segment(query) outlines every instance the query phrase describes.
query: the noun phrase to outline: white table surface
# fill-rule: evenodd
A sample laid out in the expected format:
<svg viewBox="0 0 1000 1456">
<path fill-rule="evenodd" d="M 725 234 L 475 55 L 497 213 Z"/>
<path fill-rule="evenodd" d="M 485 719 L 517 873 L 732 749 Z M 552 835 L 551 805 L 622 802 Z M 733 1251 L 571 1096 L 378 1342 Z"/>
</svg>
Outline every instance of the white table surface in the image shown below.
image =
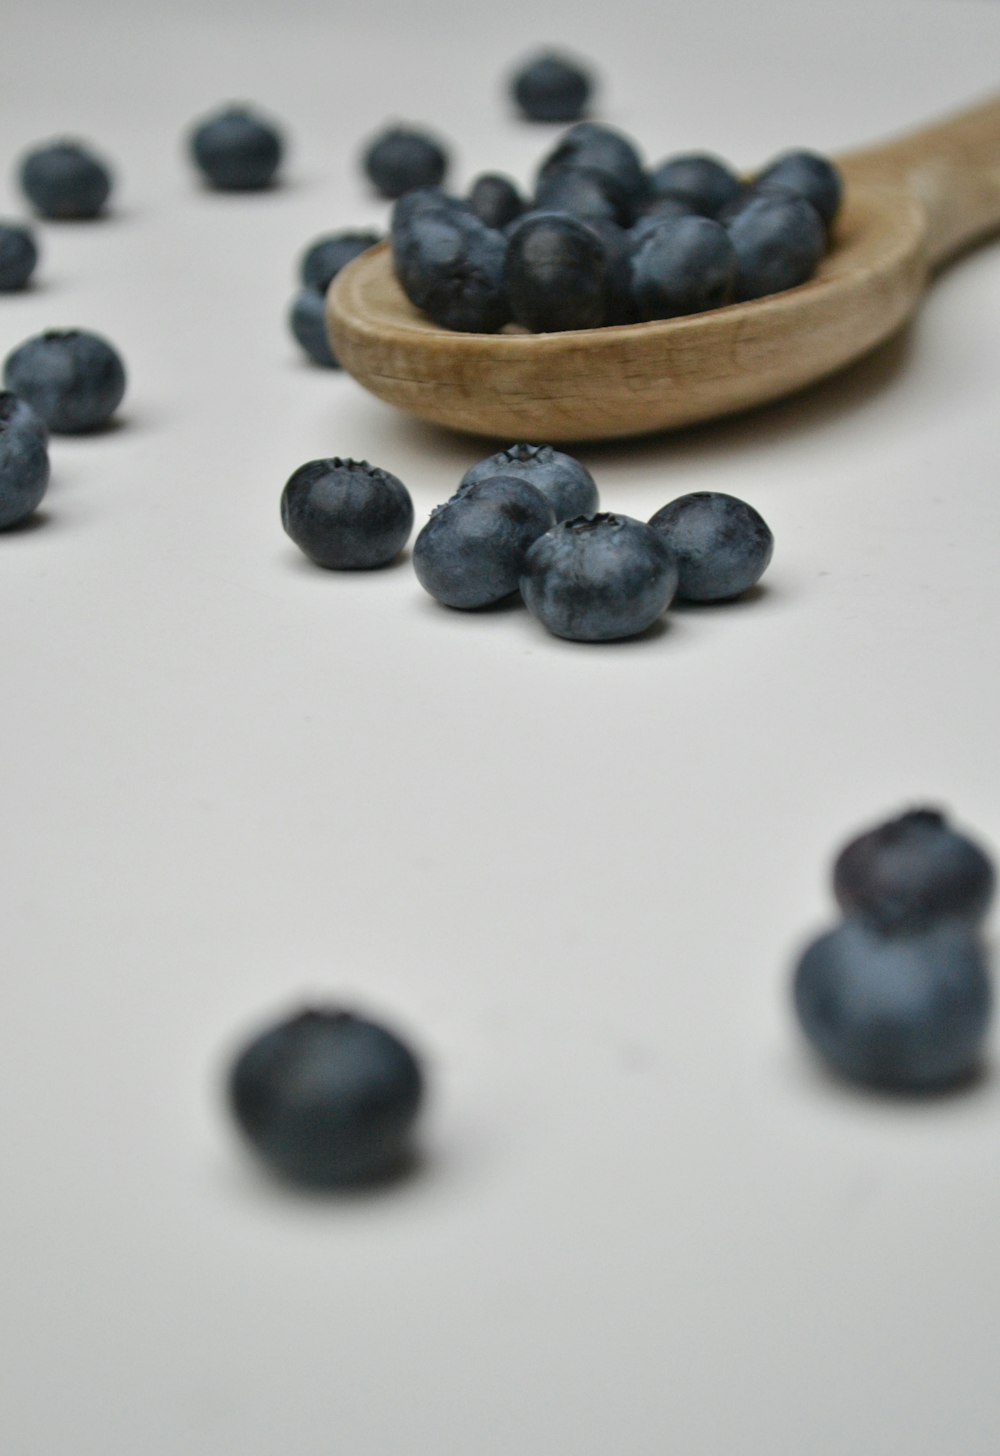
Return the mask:
<svg viewBox="0 0 1000 1456">
<path fill-rule="evenodd" d="M 868 1098 L 833 1085 L 805 1057 L 788 1010 L 788 971 L 802 940 L 832 919 L 828 859 L 847 834 L 913 802 L 936 802 L 1000 847 L 1000 707 L 996 663 L 1000 513 L 1000 247 L 983 247 L 941 276 L 912 330 L 842 378 L 758 414 L 671 438 L 581 450 L 609 505 L 643 517 L 679 493 L 720 488 L 753 501 L 777 536 L 765 593 L 730 610 L 676 612 L 660 635 L 605 649 L 556 642 L 520 610 L 451 614 L 423 595 L 408 566 L 344 577 L 309 568 L 279 529 L 278 494 L 294 467 L 321 454 L 367 456 L 410 485 L 421 520 L 485 448 L 420 426 L 300 358 L 284 326 L 297 254 L 319 232 L 385 220 L 355 167 L 358 143 L 391 116 L 426 122 L 457 142 L 459 185 L 489 166 L 526 178 L 553 132 L 517 123 L 503 106 L 502 74 L 535 43 L 557 40 L 598 61 L 607 81 L 600 115 L 636 135 L 650 157 L 705 146 L 749 169 L 790 144 L 846 149 L 981 98 L 1000 80 L 1000 5 L 981 0 L 574 5 L 328 4 L 10 2 L 2 16 L 3 212 L 21 211 L 10 171 L 25 146 L 65 130 L 91 139 L 121 173 L 113 218 L 91 226 L 44 225 L 38 287 L 0 302 L 1 352 L 47 326 L 95 327 L 121 347 L 131 378 L 120 430 L 52 444 L 53 481 L 37 526 L 0 539 L 3 999 L 0 1020 L 0 1447 L 7 1456 L 391 1456 L 996 1456 L 1000 1434 L 1000 1080 L 930 1104 Z M 341 998 L 399 1025 L 425 1051 L 433 1081 L 420 1174 L 381 1197 L 300 1198 L 272 1186 L 240 1153 L 219 1103 L 220 1072 L 236 1040 L 306 998 Z M 293 143 L 286 187 L 262 197 L 213 196 L 194 184 L 179 146 L 188 122 L 233 96 L 259 103 L 284 121 Z"/>
</svg>

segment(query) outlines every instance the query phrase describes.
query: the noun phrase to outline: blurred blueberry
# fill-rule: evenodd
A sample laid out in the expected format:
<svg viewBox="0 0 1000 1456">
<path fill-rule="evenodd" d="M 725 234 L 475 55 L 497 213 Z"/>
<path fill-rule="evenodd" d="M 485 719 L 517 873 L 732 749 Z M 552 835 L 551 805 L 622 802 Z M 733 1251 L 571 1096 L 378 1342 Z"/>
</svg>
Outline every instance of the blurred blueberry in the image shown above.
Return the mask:
<svg viewBox="0 0 1000 1456">
<path fill-rule="evenodd" d="M 45 420 L 24 400 L 9 390 L 1 390 L 0 395 L 0 424 L 15 426 L 19 429 L 27 429 L 35 433 L 43 445 L 47 446 L 49 439 L 49 430 Z"/>
<path fill-rule="evenodd" d="M 808 151 L 791 151 L 776 158 L 755 179 L 756 187 L 779 186 L 801 195 L 816 209 L 828 229 L 832 223 L 841 205 L 843 186 L 838 169 L 827 157 Z"/>
<path fill-rule="evenodd" d="M 284 154 L 284 142 L 281 134 L 271 122 L 247 106 L 231 105 L 213 114 L 198 124 L 189 137 L 190 154 L 207 182 L 215 189 L 229 191 L 255 191 L 271 187 Z"/>
<path fill-rule="evenodd" d="M 660 534 L 677 561 L 679 575 L 678 596 L 688 601 L 709 602 L 728 600 L 740 596 L 759 580 L 770 562 L 773 551 L 773 535 L 756 509 L 741 500 L 720 492 L 695 492 L 679 498 L 660 509 L 648 524 Z"/>
<path fill-rule="evenodd" d="M 300 289 L 294 298 L 288 316 L 289 326 L 296 341 L 314 363 L 324 368 L 340 368 L 339 363 L 331 347 L 326 326 L 326 304 L 325 295 L 313 288 Z"/>
<path fill-rule="evenodd" d="M 554 524 L 554 510 L 538 488 L 515 476 L 493 476 L 460 489 L 447 503 L 435 509 L 415 540 L 412 559 L 418 580 L 427 592 L 445 605 L 462 609 L 475 609 L 498 602 L 516 590 L 524 561 L 531 544 Z"/>
<path fill-rule="evenodd" d="M 29 339 L 9 354 L 4 365 L 4 384 L 31 406 L 53 433 L 67 434 L 88 432 L 106 424 L 124 397 L 126 382 L 125 369 L 119 354 L 107 340 L 87 330 L 49 330 Z"/>
<path fill-rule="evenodd" d="M 620 223 L 629 221 L 629 213 L 616 198 L 615 189 L 609 188 L 604 173 L 586 167 L 567 166 L 552 168 L 538 181 L 532 210 L 566 212 L 583 220 L 598 218 Z"/>
<path fill-rule="evenodd" d="M 307 249 L 300 260 L 299 271 L 303 286 L 325 294 L 334 277 L 350 262 L 381 241 L 380 235 L 370 231 L 353 232 L 345 231 L 318 237 Z"/>
<path fill-rule="evenodd" d="M 21 224 L 0 222 L 0 292 L 5 292 L 21 290 L 27 285 L 37 263 L 38 251 L 33 232 Z"/>
<path fill-rule="evenodd" d="M 412 304 L 426 312 L 439 326 L 463 332 L 496 332 L 510 319 L 504 281 L 507 242 L 503 234 L 484 225 L 467 207 L 447 201 L 392 217 L 392 250 L 396 276 Z"/>
<path fill-rule="evenodd" d="M 435 138 L 420 130 L 401 126 L 387 129 L 378 135 L 365 150 L 362 161 L 364 171 L 380 195 L 389 199 L 397 199 L 413 189 L 440 185 L 446 173 L 449 159 L 446 150 Z"/>
<path fill-rule="evenodd" d="M 594 123 L 582 122 L 568 129 L 554 149 L 543 161 L 538 176 L 539 183 L 549 172 L 566 167 L 581 167 L 601 174 L 605 188 L 614 200 L 621 221 L 630 222 L 640 211 L 648 196 L 648 184 L 640 156 L 635 146 L 627 137 L 611 128 Z"/>
<path fill-rule="evenodd" d="M 0 531 L 25 519 L 35 510 L 45 494 L 49 478 L 49 459 L 45 444 L 30 410 L 12 395 L 0 392 Z"/>
<path fill-rule="evenodd" d="M 585 114 L 593 89 L 593 78 L 582 66 L 555 52 L 545 52 L 523 64 L 513 78 L 511 85 L 512 95 L 520 111 L 529 120 L 547 122 L 573 122 Z"/>
<path fill-rule="evenodd" d="M 742 301 L 769 295 L 795 287 L 811 278 L 826 250 L 826 233 L 821 219 L 813 206 L 799 195 L 758 195 L 743 206 L 729 224 L 727 230 L 736 254 L 736 299 Z"/>
<path fill-rule="evenodd" d="M 716 222 L 700 216 L 689 216 L 665 221 L 640 238 L 632 257 L 632 295 L 638 317 L 643 320 L 661 319 L 700 312 L 724 305 L 731 301 L 736 271 L 735 251 L 726 230 Z"/>
<path fill-rule="evenodd" d="M 20 166 L 21 187 L 34 208 L 43 217 L 54 220 L 77 220 L 92 219 L 101 213 L 112 189 L 112 176 L 106 165 L 83 143 L 70 140 L 62 140 L 34 147 L 23 159 Z"/>
<path fill-rule="evenodd" d="M 720 210 L 740 196 L 743 184 L 727 165 L 717 158 L 704 154 L 685 154 L 668 159 L 651 172 L 649 178 L 650 191 L 657 197 L 681 197 L 705 216 L 716 217 Z"/>
<path fill-rule="evenodd" d="M 510 231 L 505 276 L 511 318 L 531 332 L 546 332 L 600 327 L 607 321 L 610 295 L 607 256 L 599 234 L 582 222 L 564 213 L 529 214 Z"/>
<path fill-rule="evenodd" d="M 328 569 L 347 570 L 372 569 L 386 565 L 396 557 L 406 544 L 414 519 L 412 500 L 406 488 L 395 476 L 368 463 L 335 457 L 307 462 L 292 474 L 284 488 L 281 500 L 281 520 L 286 533 L 315 564 Z"/>
<path fill-rule="evenodd" d="M 468 197 L 468 205 L 481 221 L 489 227 L 501 230 L 516 219 L 523 213 L 525 205 L 514 183 L 505 176 L 494 173 L 485 173 L 478 176 L 472 184 Z"/>
<path fill-rule="evenodd" d="M 572 517 L 596 513 L 599 505 L 597 487 L 590 473 L 573 457 L 555 450 L 550 446 L 518 443 L 473 465 L 465 474 L 460 485 L 461 490 L 496 476 L 516 477 L 527 481 L 544 495 L 554 510 L 556 522 Z"/>
</svg>

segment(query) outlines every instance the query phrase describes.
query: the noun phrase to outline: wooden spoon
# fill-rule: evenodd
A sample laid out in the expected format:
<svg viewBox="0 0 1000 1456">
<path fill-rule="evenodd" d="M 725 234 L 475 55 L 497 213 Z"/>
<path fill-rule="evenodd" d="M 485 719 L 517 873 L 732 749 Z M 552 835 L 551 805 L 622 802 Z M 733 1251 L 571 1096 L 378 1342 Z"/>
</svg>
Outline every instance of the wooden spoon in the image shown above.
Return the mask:
<svg viewBox="0 0 1000 1456">
<path fill-rule="evenodd" d="M 362 255 L 339 274 L 328 294 L 328 327 L 340 362 L 371 392 L 420 418 L 477 435 L 548 442 L 614 438 L 676 428 L 749 408 L 800 389 L 862 356 L 898 329 L 916 308 L 931 273 L 973 242 L 1000 228 L 1000 100 L 995 100 L 886 145 L 837 158 L 845 179 L 845 201 L 833 235 L 831 250 L 812 281 L 784 293 L 679 319 L 552 334 L 463 334 L 441 329 L 411 306 L 394 278 L 388 243 Z"/>
</svg>

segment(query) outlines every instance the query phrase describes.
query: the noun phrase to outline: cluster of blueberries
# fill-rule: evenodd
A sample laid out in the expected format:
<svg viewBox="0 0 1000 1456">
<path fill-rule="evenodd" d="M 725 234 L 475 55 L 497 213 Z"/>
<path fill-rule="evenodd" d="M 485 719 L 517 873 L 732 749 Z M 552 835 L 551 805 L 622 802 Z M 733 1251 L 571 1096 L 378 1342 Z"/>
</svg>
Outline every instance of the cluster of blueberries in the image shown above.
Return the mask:
<svg viewBox="0 0 1000 1456">
<path fill-rule="evenodd" d="M 652 626 L 676 596 L 690 602 L 721 602 L 741 596 L 757 583 L 771 560 L 774 537 L 759 513 L 744 501 L 720 492 L 696 492 L 671 501 L 644 523 L 619 513 L 600 512 L 596 483 L 579 461 L 546 445 L 516 444 L 470 467 L 451 499 L 435 509 L 415 540 L 412 562 L 419 582 L 430 595 L 448 607 L 471 610 L 492 606 L 519 591 L 530 612 L 553 634 L 573 641 L 606 642 L 634 636 Z M 396 476 L 363 462 L 333 458 L 307 462 L 288 479 L 281 497 L 281 520 L 288 535 L 316 565 L 339 570 L 373 569 L 390 563 L 406 545 L 414 520 L 413 500 Z"/>
</svg>

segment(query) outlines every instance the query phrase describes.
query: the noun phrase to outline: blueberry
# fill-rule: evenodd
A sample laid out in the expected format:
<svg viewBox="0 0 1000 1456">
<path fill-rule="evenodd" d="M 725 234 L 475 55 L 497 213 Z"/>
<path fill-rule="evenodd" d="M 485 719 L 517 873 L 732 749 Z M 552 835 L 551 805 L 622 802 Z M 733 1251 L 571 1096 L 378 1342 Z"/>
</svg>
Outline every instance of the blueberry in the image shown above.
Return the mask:
<svg viewBox="0 0 1000 1456">
<path fill-rule="evenodd" d="M 461 489 L 446 504 L 436 508 L 414 542 L 413 561 L 417 578 L 426 591 L 446 606 L 473 610 L 497 602 L 516 591 L 525 558 L 532 544 L 555 523 L 554 510 L 537 487 L 516 476 L 493 476 Z"/>
<path fill-rule="evenodd" d="M 363 156 L 364 170 L 380 195 L 395 200 L 413 189 L 441 184 L 448 167 L 448 156 L 442 145 L 427 133 L 406 127 L 394 127 L 383 132 L 370 143 Z"/>
<path fill-rule="evenodd" d="M 792 194 L 758 195 L 743 206 L 728 225 L 728 233 L 737 256 L 736 300 L 748 300 L 780 292 L 805 282 L 812 276 L 826 249 L 826 233 L 821 218 L 812 205 L 803 198 Z"/>
<path fill-rule="evenodd" d="M 24 400 L 12 392 L 3 389 L 0 393 L 0 425 L 15 426 L 20 429 L 27 429 L 35 433 L 43 445 L 47 446 L 49 439 L 48 426 L 39 414 Z"/>
<path fill-rule="evenodd" d="M 189 148 L 193 160 L 211 187 L 226 191 L 255 191 L 271 187 L 285 151 L 282 135 L 272 123 L 248 107 L 233 105 L 216 112 L 198 124 L 190 135 Z"/>
<path fill-rule="evenodd" d="M 609 187 L 603 174 L 591 168 L 566 166 L 551 169 L 538 181 L 534 201 L 534 209 L 542 211 L 562 211 L 582 219 L 600 218 L 616 222 L 628 221 L 628 212 L 615 197 L 614 190 Z"/>
<path fill-rule="evenodd" d="M 760 579 L 770 562 L 773 550 L 773 535 L 763 519 L 753 507 L 735 497 L 719 492 L 696 492 L 679 498 L 660 509 L 648 524 L 660 534 L 676 559 L 679 573 L 678 596 L 689 601 L 704 602 L 728 600 L 743 594 Z"/>
<path fill-rule="evenodd" d="M 638 151 L 628 138 L 611 128 L 594 123 L 582 122 L 570 128 L 553 151 L 543 162 L 539 174 L 539 181 L 550 171 L 564 167 L 581 167 L 601 174 L 606 188 L 614 199 L 623 220 L 630 221 L 637 215 L 648 198 L 648 183 Z"/>
<path fill-rule="evenodd" d="M 310 245 L 300 260 L 299 271 L 303 286 L 325 294 L 334 277 L 350 262 L 381 241 L 380 235 L 371 231 L 345 232 L 321 236 Z"/>
<path fill-rule="evenodd" d="M 942 812 L 921 807 L 905 813 L 858 836 L 841 851 L 834 865 L 833 878 L 835 895 L 844 912 L 860 914 L 882 931 L 900 932 L 921 930 L 943 919 L 956 919 L 974 928 L 985 915 L 993 896 L 995 876 L 991 860 L 976 844 L 950 826 Z"/>
<path fill-rule="evenodd" d="M 555 450 L 550 446 L 518 443 L 470 467 L 462 479 L 460 490 L 498 475 L 526 480 L 544 495 L 554 510 L 556 522 L 575 516 L 593 514 L 598 510 L 599 504 L 597 487 L 590 473 L 574 458 Z"/>
<path fill-rule="evenodd" d="M 290 328 L 297 342 L 314 363 L 327 368 L 339 368 L 339 363 L 330 345 L 326 327 L 326 308 L 325 295 L 313 288 L 306 287 L 300 290 L 293 299 L 288 318 Z"/>
<path fill-rule="evenodd" d="M 286 533 L 317 566 L 334 569 L 373 569 L 387 564 L 399 554 L 409 537 L 414 517 L 412 500 L 405 486 L 394 476 L 365 462 L 333 458 L 309 461 L 293 473 L 284 488 L 281 500 L 281 520 Z"/>
<path fill-rule="evenodd" d="M 504 280 L 507 242 L 502 233 L 487 227 L 466 207 L 447 201 L 393 218 L 392 237 L 393 260 L 398 280 L 412 303 L 426 312 L 439 326 L 463 332 L 495 333 L 510 319 Z"/>
<path fill-rule="evenodd" d="M 976 1070 L 991 1010 L 991 988 L 984 951 L 978 938 L 958 922 L 940 923 L 911 935 L 887 936 L 858 917 L 851 917 L 807 947 L 795 970 L 793 993 L 798 1018 L 811 1044 L 834 1071 L 852 1081 L 892 1090 L 933 1090 L 964 1080 Z"/>
<path fill-rule="evenodd" d="M 704 154 L 685 154 L 667 160 L 651 172 L 649 179 L 650 189 L 654 196 L 681 197 L 705 216 L 716 217 L 720 210 L 737 199 L 742 191 L 742 183 L 732 170 L 717 158 Z"/>
<path fill-rule="evenodd" d="M 370 1183 L 393 1174 L 405 1164 L 425 1085 L 419 1062 L 408 1046 L 384 1026 L 343 1009 L 307 1009 L 291 1016 L 257 1035 L 236 1055 L 228 1077 L 229 1108 L 250 1146 L 271 1170 L 300 1185 L 319 1189 Z"/>
<path fill-rule="evenodd" d="M 736 268 L 735 250 L 726 231 L 718 222 L 699 216 L 689 216 L 664 221 L 640 239 L 632 257 L 632 294 L 638 317 L 643 320 L 661 319 L 705 311 L 726 304 L 732 297 Z"/>
<path fill-rule="evenodd" d="M 843 190 L 840 174 L 834 164 L 821 155 L 806 151 L 792 151 L 779 156 L 756 177 L 755 183 L 757 187 L 780 186 L 800 195 L 813 205 L 827 227 L 831 225 L 840 207 Z"/>
<path fill-rule="evenodd" d="M 0 223 L 0 292 L 16 291 L 25 288 L 32 274 L 38 260 L 38 251 L 33 232 L 25 226 L 13 223 Z"/>
<path fill-rule="evenodd" d="M 522 220 L 510 233 L 506 269 L 506 287 L 511 317 L 529 331 L 542 332 L 595 328 L 606 322 L 611 294 L 606 250 L 598 234 L 580 221 L 562 213 L 535 213 Z"/>
<path fill-rule="evenodd" d="M 629 237 L 633 251 L 644 238 L 657 229 L 663 222 L 676 220 L 680 218 L 701 215 L 696 207 L 685 197 L 676 195 L 658 197 L 647 205 L 629 229 Z"/>
<path fill-rule="evenodd" d="M 112 178 L 107 166 L 87 147 L 80 143 L 68 140 L 54 142 L 32 149 L 22 160 L 20 171 L 21 187 L 36 211 L 45 218 L 64 220 L 92 219 L 100 214 L 111 192 Z"/>
<path fill-rule="evenodd" d="M 49 459 L 40 423 L 29 407 L 7 391 L 0 394 L 0 529 L 5 529 L 23 520 L 35 510 L 45 493 L 49 478 Z"/>
<path fill-rule="evenodd" d="M 593 82 L 589 73 L 576 63 L 556 53 L 543 53 L 524 64 L 512 78 L 511 91 L 519 110 L 528 120 L 548 122 L 572 122 L 584 115 L 592 94 Z"/>
<path fill-rule="evenodd" d="M 626 516 L 606 513 L 561 522 L 539 539 L 528 553 L 519 587 L 530 611 L 553 634 L 576 641 L 608 641 L 632 636 L 648 628 L 667 609 L 677 586 L 677 564 L 660 536 L 646 525 Z"/>
<path fill-rule="evenodd" d="M 598 235 L 604 247 L 607 268 L 608 304 L 605 323 L 609 325 L 629 324 L 637 321 L 631 286 L 631 262 L 633 247 L 631 231 L 607 219 L 591 217 L 587 219 L 587 226 Z"/>
<path fill-rule="evenodd" d="M 518 218 L 524 211 L 525 205 L 514 183 L 501 174 L 484 173 L 477 177 L 471 187 L 468 197 L 468 205 L 480 220 L 489 227 L 501 230 Z"/>
<path fill-rule="evenodd" d="M 53 433 L 71 434 L 91 431 L 107 423 L 124 396 L 126 379 L 123 363 L 117 351 L 105 339 L 88 331 L 76 330 L 51 330 L 29 339 L 8 355 L 4 367 L 4 384 L 25 400 L 45 422 Z"/>
</svg>

